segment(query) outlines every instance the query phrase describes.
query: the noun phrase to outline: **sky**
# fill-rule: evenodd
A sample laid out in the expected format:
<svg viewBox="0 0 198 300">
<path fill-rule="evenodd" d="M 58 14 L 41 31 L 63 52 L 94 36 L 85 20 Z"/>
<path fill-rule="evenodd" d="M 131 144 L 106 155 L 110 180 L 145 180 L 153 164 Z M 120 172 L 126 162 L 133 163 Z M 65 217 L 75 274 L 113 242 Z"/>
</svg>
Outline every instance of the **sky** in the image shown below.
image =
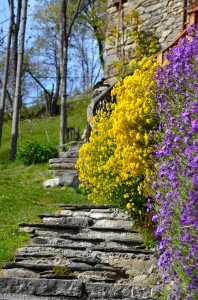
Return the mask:
<svg viewBox="0 0 198 300">
<path fill-rule="evenodd" d="M 3 26 L 3 28 L 7 25 L 8 25 L 9 14 L 8 5 L 8 0 L 1 0 L 0 7 L 0 26 Z"/>
</svg>

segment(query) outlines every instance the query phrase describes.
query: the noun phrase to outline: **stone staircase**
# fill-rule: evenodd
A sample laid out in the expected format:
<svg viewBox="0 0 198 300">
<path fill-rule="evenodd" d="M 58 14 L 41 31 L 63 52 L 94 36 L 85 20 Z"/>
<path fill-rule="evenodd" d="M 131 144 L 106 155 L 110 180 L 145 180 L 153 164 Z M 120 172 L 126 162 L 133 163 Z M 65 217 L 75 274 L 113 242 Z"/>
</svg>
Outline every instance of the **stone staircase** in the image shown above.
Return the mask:
<svg viewBox="0 0 198 300">
<path fill-rule="evenodd" d="M 43 186 L 49 188 L 47 187 L 60 186 L 64 186 L 64 185 L 75 188 L 78 188 L 79 184 L 78 177 L 78 172 L 74 167 L 77 161 L 79 154 L 79 150 L 84 143 L 83 141 L 73 141 L 71 142 L 70 142 L 65 152 L 59 152 L 58 158 L 54 158 L 49 160 L 49 168 L 53 177 L 53 178 L 48 180 L 43 183 Z"/>
<path fill-rule="evenodd" d="M 38 216 L 43 220 L 39 223 L 24 223 L 20 224 L 21 229 L 30 232 L 31 241 L 28 245 L 21 248 L 16 251 L 14 262 L 4 264 L 2 271 L 0 273 L 0 300 L 21 300 L 25 299 L 34 300 L 38 299 L 53 300 L 57 299 L 74 300 L 89 300 L 104 299 L 108 300 L 123 299 L 128 300 L 157 299 L 157 289 L 155 285 L 156 279 L 156 261 L 154 251 L 145 249 L 136 231 L 132 227 L 131 221 L 127 219 L 127 215 L 120 212 L 108 206 L 80 205 L 61 205 L 61 211 L 57 214 L 46 214 Z"/>
</svg>

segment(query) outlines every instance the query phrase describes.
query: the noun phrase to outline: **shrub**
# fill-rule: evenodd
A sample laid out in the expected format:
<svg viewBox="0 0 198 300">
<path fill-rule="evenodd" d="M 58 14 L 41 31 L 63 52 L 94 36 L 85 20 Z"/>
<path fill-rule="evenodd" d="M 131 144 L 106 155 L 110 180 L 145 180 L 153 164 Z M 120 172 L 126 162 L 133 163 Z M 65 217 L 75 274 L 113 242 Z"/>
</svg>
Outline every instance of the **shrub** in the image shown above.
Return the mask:
<svg viewBox="0 0 198 300">
<path fill-rule="evenodd" d="M 57 154 L 57 150 L 55 147 L 48 144 L 42 144 L 36 141 L 28 141 L 25 146 L 17 148 L 17 160 L 21 162 L 25 165 L 29 165 L 33 163 L 41 163 L 46 162 L 51 158 L 55 157 Z"/>
<path fill-rule="evenodd" d="M 90 138 L 90 142 L 84 145 L 80 150 L 80 155 L 76 166 L 80 171 L 80 181 L 82 186 L 87 190 L 89 199 L 96 203 L 104 202 L 119 206 L 126 209 L 127 208 L 134 220 L 141 224 L 146 222 L 148 226 L 150 219 L 147 210 L 148 186 L 148 181 L 151 174 L 152 164 L 152 130 L 155 125 L 156 121 L 153 115 L 155 107 L 154 96 L 155 83 L 153 79 L 157 65 L 156 61 L 144 58 L 138 65 L 135 61 L 130 62 L 133 69 L 136 64 L 138 67 L 132 76 L 127 76 L 124 80 L 119 82 L 115 87 L 112 94 L 115 94 L 119 104 L 109 107 L 111 113 L 107 112 L 102 112 L 93 119 L 93 130 Z"/>
<path fill-rule="evenodd" d="M 181 39 L 179 45 L 171 49 L 167 57 L 169 63 L 163 68 L 158 67 L 156 79 L 157 83 L 156 96 L 156 100 L 160 103 L 157 112 L 161 122 L 158 132 L 159 138 L 155 151 L 155 157 L 158 164 L 156 175 L 154 179 L 153 188 L 156 192 L 156 206 L 155 204 L 156 214 L 152 219 L 157 222 L 156 235 L 160 242 L 159 248 L 160 254 L 158 264 L 161 270 L 163 286 L 164 291 L 168 289 L 170 299 L 189 299 L 187 300 L 197 299 L 198 285 L 198 241 L 197 237 L 198 231 L 198 170 L 197 166 L 198 158 L 198 124 L 197 120 L 198 106 L 198 32 L 191 27 L 189 30 L 189 35 L 193 34 L 193 38 L 189 40 L 185 39 Z"/>
</svg>

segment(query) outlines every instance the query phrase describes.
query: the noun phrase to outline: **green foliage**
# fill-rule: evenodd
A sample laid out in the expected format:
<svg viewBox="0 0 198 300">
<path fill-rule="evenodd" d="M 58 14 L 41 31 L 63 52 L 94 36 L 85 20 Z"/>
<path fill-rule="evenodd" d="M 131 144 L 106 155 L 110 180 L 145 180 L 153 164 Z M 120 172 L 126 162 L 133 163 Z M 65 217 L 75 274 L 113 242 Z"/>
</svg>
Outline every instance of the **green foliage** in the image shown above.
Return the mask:
<svg viewBox="0 0 198 300">
<path fill-rule="evenodd" d="M 52 272 L 54 274 L 61 276 L 68 275 L 72 275 L 73 273 L 69 268 L 57 266 L 55 267 L 53 267 Z"/>
<path fill-rule="evenodd" d="M 137 273 L 134 271 L 135 272 L 128 273 L 128 278 L 129 280 L 133 280 L 136 275 L 137 277 Z"/>
<path fill-rule="evenodd" d="M 138 10 L 132 9 L 130 13 L 125 18 L 124 22 L 128 29 L 127 29 L 126 33 L 128 37 L 128 38 L 133 40 L 135 44 L 135 48 L 130 51 L 135 54 L 135 58 L 139 60 L 145 56 L 151 56 L 158 52 L 160 49 L 159 43 L 158 39 L 153 31 L 149 30 L 148 31 L 140 29 L 140 25 L 143 23 L 139 16 Z"/>
<path fill-rule="evenodd" d="M 127 56 L 121 51 L 116 51 L 119 57 L 119 61 L 113 63 L 115 68 L 119 74 L 118 76 L 121 77 L 127 74 L 128 70 L 127 66 L 130 59 L 135 59 L 139 61 L 144 57 L 148 57 L 152 56 L 160 50 L 160 47 L 158 39 L 153 31 L 149 30 L 145 30 L 141 29 L 142 21 L 139 15 L 138 10 L 133 9 L 124 17 L 123 24 L 127 28 L 125 32 L 126 37 L 126 41 L 130 40 L 134 46 L 128 52 Z M 122 33 L 118 32 L 115 26 L 112 29 L 110 39 L 111 40 L 119 39 L 122 35 Z"/>
<path fill-rule="evenodd" d="M 28 141 L 25 146 L 21 147 L 18 148 L 17 153 L 17 160 L 21 162 L 25 165 L 29 165 L 33 163 L 41 163 L 46 162 L 51 158 L 55 157 L 57 154 L 57 149 L 53 146 L 49 144 L 43 145 L 41 143 L 34 141 Z"/>
<path fill-rule="evenodd" d="M 151 249 L 155 247 L 156 245 L 156 240 L 154 234 L 154 230 L 150 224 L 151 227 L 150 228 L 143 226 L 140 228 L 139 233 L 140 237 L 142 238 L 144 242 L 144 246 L 149 249 Z"/>
</svg>

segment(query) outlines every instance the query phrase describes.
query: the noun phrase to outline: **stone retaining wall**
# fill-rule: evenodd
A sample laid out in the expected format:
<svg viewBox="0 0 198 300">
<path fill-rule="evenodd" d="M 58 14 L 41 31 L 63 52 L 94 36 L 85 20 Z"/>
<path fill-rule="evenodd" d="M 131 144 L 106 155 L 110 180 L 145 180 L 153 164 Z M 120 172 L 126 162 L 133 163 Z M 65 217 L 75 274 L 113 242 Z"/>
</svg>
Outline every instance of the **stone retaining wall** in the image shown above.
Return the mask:
<svg viewBox="0 0 198 300">
<path fill-rule="evenodd" d="M 131 40 L 127 38 L 126 33 L 127 29 L 123 23 L 123 20 L 126 15 L 130 13 L 131 9 L 136 9 L 139 13 L 140 18 L 143 22 L 141 29 L 154 31 L 159 40 L 162 49 L 164 48 L 174 40 L 182 30 L 183 6 L 183 0 L 134 0 L 122 0 L 122 7 L 121 12 L 119 17 L 119 9 L 114 5 L 115 1 L 113 0 L 107 0 L 108 4 L 109 28 L 107 28 L 106 53 L 105 68 L 105 78 L 109 78 L 116 74 L 112 64 L 120 60 L 122 56 L 128 57 L 127 56 L 128 51 L 134 47 Z M 118 39 L 109 39 L 108 36 L 110 31 L 113 26 L 118 28 L 121 34 Z"/>
</svg>

